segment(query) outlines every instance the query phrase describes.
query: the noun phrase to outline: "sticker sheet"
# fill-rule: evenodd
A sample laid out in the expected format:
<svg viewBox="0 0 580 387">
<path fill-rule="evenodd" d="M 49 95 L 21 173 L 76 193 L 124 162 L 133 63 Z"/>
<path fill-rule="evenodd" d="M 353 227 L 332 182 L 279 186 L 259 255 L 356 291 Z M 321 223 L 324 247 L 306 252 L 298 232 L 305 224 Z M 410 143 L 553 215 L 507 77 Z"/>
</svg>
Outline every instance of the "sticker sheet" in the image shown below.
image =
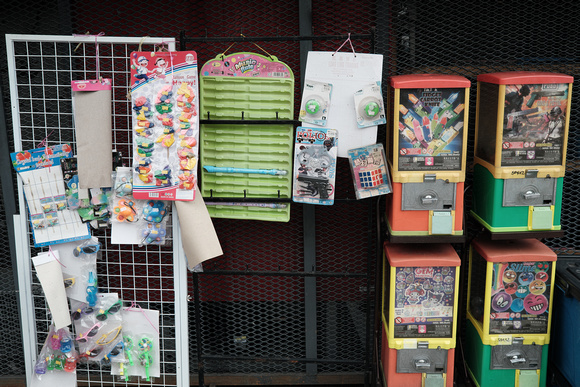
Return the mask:
<svg viewBox="0 0 580 387">
<path fill-rule="evenodd" d="M 199 137 L 197 56 L 195 52 L 132 52 L 131 57 L 131 81 L 133 142 L 133 196 L 137 199 L 186 200 L 190 201 L 194 199 L 197 179 L 197 162 L 199 158 L 198 145 Z"/>
</svg>

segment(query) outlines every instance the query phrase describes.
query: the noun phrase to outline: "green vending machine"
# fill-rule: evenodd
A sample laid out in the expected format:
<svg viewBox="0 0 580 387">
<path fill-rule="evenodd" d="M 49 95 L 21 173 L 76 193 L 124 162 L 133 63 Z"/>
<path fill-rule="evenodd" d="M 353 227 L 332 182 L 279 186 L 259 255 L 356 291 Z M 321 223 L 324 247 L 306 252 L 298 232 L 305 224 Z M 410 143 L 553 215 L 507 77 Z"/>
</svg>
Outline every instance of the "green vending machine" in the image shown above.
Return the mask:
<svg viewBox="0 0 580 387">
<path fill-rule="evenodd" d="M 465 358 L 466 367 L 475 384 L 480 387 L 534 387 L 545 386 L 547 369 L 555 275 L 556 254 L 548 247 L 536 239 L 502 240 L 492 240 L 483 233 L 471 242 L 468 282 Z"/>
<path fill-rule="evenodd" d="M 560 224 L 563 180 L 565 169 L 572 83 L 574 77 L 563 74 L 540 72 L 505 72 L 479 75 L 477 79 L 476 132 L 473 179 L 473 207 L 471 214 L 488 230 L 495 233 L 507 232 L 556 231 L 562 229 Z"/>
</svg>

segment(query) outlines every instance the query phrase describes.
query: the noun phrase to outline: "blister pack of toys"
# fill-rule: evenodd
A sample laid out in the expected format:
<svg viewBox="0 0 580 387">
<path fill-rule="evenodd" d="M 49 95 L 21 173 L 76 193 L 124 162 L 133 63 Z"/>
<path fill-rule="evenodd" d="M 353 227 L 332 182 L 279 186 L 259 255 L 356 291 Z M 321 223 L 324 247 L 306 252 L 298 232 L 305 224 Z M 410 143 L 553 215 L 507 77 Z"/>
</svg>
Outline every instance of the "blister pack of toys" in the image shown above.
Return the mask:
<svg viewBox="0 0 580 387">
<path fill-rule="evenodd" d="M 136 223 L 140 218 L 140 211 L 143 201 L 136 200 L 133 195 L 133 184 L 134 182 L 131 170 L 125 167 L 119 167 L 112 175 L 113 187 L 109 205 L 112 214 L 111 221 L 121 223 Z"/>
<path fill-rule="evenodd" d="M 310 80 L 305 80 L 304 89 L 299 116 L 300 121 L 322 126 L 326 126 L 327 117 L 331 100 L 332 88 L 332 84 L 323 82 L 319 82 Z"/>
<path fill-rule="evenodd" d="M 298 127 L 296 132 L 295 157 L 293 180 L 293 201 L 312 204 L 331 205 L 334 203 L 334 188 L 336 173 L 337 145 L 337 131 L 333 129 Z"/>
<path fill-rule="evenodd" d="M 376 83 L 367 85 L 357 91 L 354 95 L 354 100 L 356 112 L 357 126 L 361 128 L 378 125 L 386 123 L 386 117 L 383 98 L 381 92 L 381 84 L 378 80 Z"/>
<path fill-rule="evenodd" d="M 137 199 L 194 200 L 197 178 L 196 167 L 199 156 L 198 149 L 199 128 L 197 60 L 195 52 L 132 52 L 131 80 L 132 110 L 134 164 L 133 181 L 133 196 Z"/>
<path fill-rule="evenodd" d="M 357 199 L 361 199 L 369 197 L 387 194 L 392 192 L 390 177 L 386 164 L 385 152 L 381 143 L 359 148 L 348 150 L 349 158 Z"/>
<path fill-rule="evenodd" d="M 43 246 L 90 238 L 88 225 L 83 223 L 76 210 L 69 209 L 67 205 L 66 193 L 63 172 L 60 164 L 61 160 L 72 156 L 72 147 L 66 143 L 47 147 L 12 153 L 10 154 L 13 166 L 18 173 L 23 185 L 23 189 L 29 212 L 29 218 L 34 239 L 35 247 Z"/>
<path fill-rule="evenodd" d="M 166 228 L 167 220 L 166 216 L 168 212 L 167 204 L 163 201 L 159 200 L 149 200 L 143 205 L 142 212 L 142 223 L 140 226 L 140 232 L 142 239 L 140 244 L 147 245 L 153 244 L 156 245 L 165 245 L 165 238 L 167 234 Z"/>
</svg>

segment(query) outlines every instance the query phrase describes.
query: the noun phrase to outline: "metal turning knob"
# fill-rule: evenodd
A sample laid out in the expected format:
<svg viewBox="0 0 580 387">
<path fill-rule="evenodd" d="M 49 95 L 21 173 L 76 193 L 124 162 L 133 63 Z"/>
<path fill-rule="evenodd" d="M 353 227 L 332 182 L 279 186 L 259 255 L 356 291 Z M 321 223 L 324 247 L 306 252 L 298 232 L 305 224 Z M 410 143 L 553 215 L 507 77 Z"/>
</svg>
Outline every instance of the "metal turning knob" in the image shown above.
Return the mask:
<svg viewBox="0 0 580 387">
<path fill-rule="evenodd" d="M 428 205 L 436 203 L 438 200 L 438 199 L 435 195 L 429 194 L 427 194 L 421 197 L 421 201 L 423 205 Z"/>
<path fill-rule="evenodd" d="M 420 371 L 424 370 L 428 370 L 431 368 L 430 361 L 427 359 L 415 359 L 414 364 L 416 370 Z"/>
<path fill-rule="evenodd" d="M 539 192 L 535 192 L 531 190 L 529 190 L 523 193 L 523 195 L 524 199 L 527 200 L 535 199 L 539 198 L 541 194 Z"/>
</svg>

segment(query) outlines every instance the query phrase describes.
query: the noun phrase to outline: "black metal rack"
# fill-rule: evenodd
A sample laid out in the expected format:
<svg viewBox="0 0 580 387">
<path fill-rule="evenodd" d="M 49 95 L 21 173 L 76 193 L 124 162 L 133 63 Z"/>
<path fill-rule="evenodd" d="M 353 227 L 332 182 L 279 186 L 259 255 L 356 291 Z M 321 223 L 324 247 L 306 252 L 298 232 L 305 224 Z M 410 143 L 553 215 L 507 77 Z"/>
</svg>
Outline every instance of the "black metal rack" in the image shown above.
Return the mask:
<svg viewBox="0 0 580 387">
<path fill-rule="evenodd" d="M 255 269 L 253 263 L 247 263 L 245 255 L 253 256 L 252 245 L 247 243 L 235 252 L 228 251 L 229 239 L 238 239 L 221 228 L 236 227 L 227 219 L 213 219 L 219 235 L 223 235 L 225 248 L 223 256 L 204 264 L 204 272 L 192 273 L 193 305 L 191 313 L 195 321 L 194 344 L 197 357 L 192 369 L 196 369 L 200 386 L 215 377 L 216 370 L 231 374 L 243 370 L 246 378 L 261 380 L 265 368 L 270 378 L 290 378 L 305 383 L 328 380 L 332 383 L 342 383 L 350 377 L 357 382 L 369 385 L 373 379 L 373 347 L 375 340 L 375 283 L 376 265 L 379 260 L 378 199 L 371 199 L 356 203 L 350 192 L 343 192 L 343 197 L 337 197 L 334 207 L 352 213 L 356 211 L 354 223 L 366 222 L 366 249 L 358 254 L 365 267 L 336 270 L 322 270 L 317 259 L 323 250 L 325 255 L 332 255 L 331 246 L 326 246 L 319 240 L 320 236 L 328 237 L 328 231 L 320 229 L 320 219 L 325 217 L 326 208 L 319 211 L 312 205 L 293 204 L 293 214 L 290 221 L 290 228 L 296 227 L 302 247 L 299 255 L 285 257 L 281 260 L 285 266 L 293 259 L 295 265 L 302 261 L 300 270 L 289 270 L 278 265 L 276 270 Z M 269 351 L 264 348 L 250 349 L 252 338 L 248 335 L 238 341 L 248 341 L 236 347 L 235 340 L 232 345 L 222 344 L 220 354 L 209 341 L 217 339 L 203 332 L 209 331 L 206 325 L 210 321 L 204 311 L 215 308 L 210 302 L 202 301 L 204 295 L 215 291 L 205 284 L 213 279 L 222 278 L 226 287 L 231 283 L 264 282 L 279 283 L 282 288 L 288 282 L 299 283 L 302 301 L 290 302 L 290 308 L 296 311 L 296 326 L 300 326 L 300 342 L 295 342 L 288 348 L 279 348 Z M 345 357 L 339 352 L 349 352 L 347 347 L 353 345 L 353 338 L 345 338 L 343 344 L 335 343 L 334 354 L 325 354 L 320 335 L 336 335 L 340 330 L 321 327 L 322 320 L 327 319 L 351 319 L 351 327 L 364 333 L 358 338 L 364 343 L 356 356 Z M 348 281 L 364 286 L 363 298 L 356 301 L 364 307 L 356 314 L 352 309 L 348 312 L 348 299 L 324 302 L 319 296 L 324 290 L 323 281 Z M 190 43 L 225 42 L 258 42 L 265 41 L 288 42 L 307 42 L 346 39 L 348 35 L 316 36 L 203 38 L 189 38 L 182 31 L 180 38 L 182 51 L 188 48 Z M 259 317 L 265 321 L 263 329 L 257 326 L 254 335 L 263 335 L 269 347 L 275 347 L 278 335 L 267 328 L 272 317 L 280 313 L 281 306 L 262 301 L 267 305 Z M 200 124 L 291 124 L 296 128 L 301 122 L 292 120 L 247 120 L 242 116 L 240 120 L 212 120 L 208 113 L 207 119 L 200 120 Z M 226 310 L 223 315 L 227 319 L 239 313 L 253 315 L 241 301 L 226 302 Z M 243 225 L 259 233 L 261 227 L 278 228 L 274 225 L 250 221 Z M 358 39 L 369 39 L 374 48 L 374 31 L 370 34 L 349 36 Z M 241 269 L 231 270 L 227 260 L 240 260 Z M 343 219 L 337 218 L 335 228 L 349 229 L 349 223 L 340 224 Z M 239 362 L 244 366 L 232 366 L 219 369 L 216 364 L 229 364 Z M 343 163 L 342 175 L 350 179 L 350 172 Z M 268 198 L 267 201 L 292 201 L 284 198 Z M 301 73 L 304 69 L 306 58 L 301 56 Z M 343 185 L 352 190 L 352 181 L 345 181 Z M 234 199 L 240 201 L 254 201 L 246 197 Z M 345 308 L 346 312 L 328 311 L 333 309 Z M 234 322 L 231 331 L 242 328 Z M 219 198 L 218 200 L 231 200 L 235 198 Z M 342 370 L 332 373 L 332 368 Z M 282 244 L 295 242 L 284 240 Z M 241 293 L 236 295 L 243 298 L 245 294 Z M 336 249 L 345 248 L 337 244 Z M 338 337 L 327 337 L 332 341 Z M 201 112 L 203 118 L 207 113 Z"/>
</svg>

